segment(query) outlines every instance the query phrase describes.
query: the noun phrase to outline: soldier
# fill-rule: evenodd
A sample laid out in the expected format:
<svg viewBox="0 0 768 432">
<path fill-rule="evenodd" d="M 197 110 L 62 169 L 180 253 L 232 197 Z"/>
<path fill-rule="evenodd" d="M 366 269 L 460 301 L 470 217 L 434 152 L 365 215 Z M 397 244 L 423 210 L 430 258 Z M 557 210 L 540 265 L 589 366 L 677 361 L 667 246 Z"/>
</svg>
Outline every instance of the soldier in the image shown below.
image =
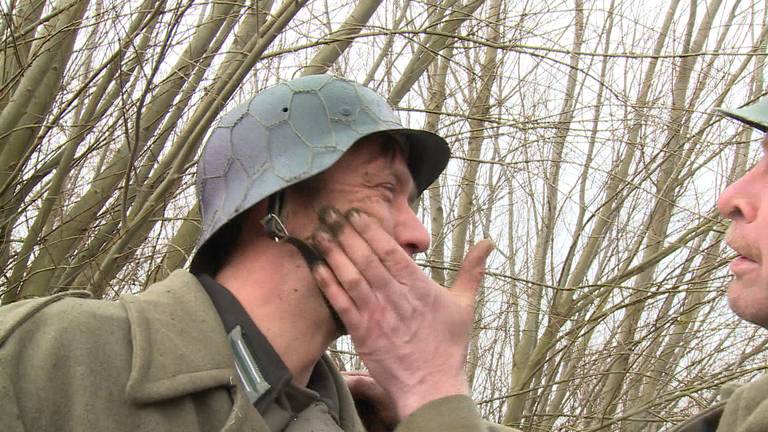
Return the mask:
<svg viewBox="0 0 768 432">
<path fill-rule="evenodd" d="M 768 133 L 762 141 L 763 157 L 754 167 L 722 192 L 717 202 L 719 212 L 731 221 L 726 236 L 727 243 L 738 255 L 730 264 L 730 270 L 733 276 L 728 288 L 727 295 L 730 307 L 738 316 L 761 327 L 768 328 Z M 676 428 L 676 432 L 705 432 L 712 431 L 755 432 L 768 430 L 768 377 L 764 377 L 737 390 L 725 401 L 690 419 Z M 720 113 L 755 128 L 764 133 L 768 132 L 768 97 L 756 103 L 737 109 L 719 109 Z"/>
<path fill-rule="evenodd" d="M 415 200 L 446 166 L 450 152 L 444 139 L 429 132 L 404 128 L 384 99 L 363 86 L 325 74 L 296 79 L 267 89 L 225 115 L 210 136 L 199 162 L 197 182 L 202 216 L 202 234 L 189 271 L 179 270 L 139 295 L 125 295 L 116 302 L 96 301 L 73 292 L 6 305 L 0 313 L 0 413 L 4 430 L 65 431 L 97 430 L 358 431 L 365 430 L 346 384 L 324 353 L 330 343 L 347 330 L 372 377 L 356 377 L 350 384 L 364 402 L 391 401 L 392 416 L 366 417 L 369 428 L 405 431 L 484 431 L 509 429 L 483 422 L 470 398 L 464 368 L 475 297 L 492 244 L 483 240 L 470 250 L 451 290 L 438 286 L 417 267 L 410 256 L 427 249 L 430 237 L 412 209 Z"/>
</svg>

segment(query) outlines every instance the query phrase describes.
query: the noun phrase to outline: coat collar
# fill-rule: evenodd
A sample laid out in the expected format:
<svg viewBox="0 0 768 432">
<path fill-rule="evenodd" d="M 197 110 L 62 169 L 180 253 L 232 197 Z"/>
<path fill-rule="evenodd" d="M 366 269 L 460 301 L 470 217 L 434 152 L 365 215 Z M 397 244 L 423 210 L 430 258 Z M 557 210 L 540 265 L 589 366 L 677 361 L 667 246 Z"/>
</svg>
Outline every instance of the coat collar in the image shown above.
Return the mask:
<svg viewBox="0 0 768 432">
<path fill-rule="evenodd" d="M 152 286 L 139 295 L 128 295 L 121 297 L 120 301 L 126 308 L 130 324 L 132 347 L 131 369 L 125 395 L 136 403 L 150 403 L 182 396 L 215 387 L 226 386 L 234 389 L 236 381 L 231 353 L 223 326 L 209 298 L 195 277 L 184 270 L 177 270 L 164 280 Z"/>
<path fill-rule="evenodd" d="M 224 327 L 209 297 L 195 276 L 184 270 L 176 270 L 164 280 L 153 285 L 140 295 L 127 295 L 120 298 L 128 314 L 133 349 L 129 379 L 126 388 L 126 397 L 135 403 L 146 404 L 158 402 L 217 387 L 228 387 L 232 395 L 233 406 L 222 432 L 250 430 L 268 430 L 267 426 L 247 399 L 244 392 L 238 389 L 238 379 L 234 370 L 234 363 Z M 338 393 L 341 428 L 346 431 L 365 431 L 356 411 L 354 402 L 345 382 L 328 357 L 324 356 L 321 360 L 326 364 Z"/>
</svg>

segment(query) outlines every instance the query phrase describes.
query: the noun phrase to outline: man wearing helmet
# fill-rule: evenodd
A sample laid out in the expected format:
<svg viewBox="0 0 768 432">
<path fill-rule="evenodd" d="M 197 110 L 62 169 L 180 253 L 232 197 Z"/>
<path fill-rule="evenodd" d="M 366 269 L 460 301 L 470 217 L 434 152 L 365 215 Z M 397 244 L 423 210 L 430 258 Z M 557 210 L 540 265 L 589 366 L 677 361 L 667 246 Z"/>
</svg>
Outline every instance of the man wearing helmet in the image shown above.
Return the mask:
<svg viewBox="0 0 768 432">
<path fill-rule="evenodd" d="M 730 307 L 739 317 L 768 329 L 768 97 L 756 103 L 739 109 L 720 109 L 720 113 L 754 128 L 766 134 L 761 141 L 763 156 L 754 167 L 723 191 L 717 202 L 718 211 L 731 222 L 726 235 L 726 243 L 738 254 L 729 267 L 733 276 L 728 288 L 727 296 Z M 675 432 L 755 432 L 768 430 L 768 376 L 738 389 L 726 400 L 678 426 Z"/>
<path fill-rule="evenodd" d="M 440 288 L 415 265 L 410 256 L 427 249 L 430 236 L 412 210 L 413 202 L 444 169 L 450 155 L 446 142 L 435 134 L 404 128 L 383 99 L 365 87 L 336 77 L 317 75 L 286 82 L 263 91 L 224 116 L 208 140 L 198 168 L 198 187 L 202 216 L 202 235 L 189 272 L 179 270 L 138 296 L 124 296 L 117 302 L 97 302 L 66 294 L 14 304 L 4 308 L 0 320 L 0 408 L 5 430 L 210 430 L 361 431 L 365 429 L 411 431 L 507 430 L 482 421 L 469 397 L 463 367 L 473 316 L 474 297 L 492 244 L 480 241 L 468 254 L 451 290 Z M 347 330 L 373 378 L 358 377 L 349 384 L 376 405 L 387 400 L 393 415 L 364 416 L 364 427 L 343 379 L 324 353 L 329 344 Z"/>
</svg>

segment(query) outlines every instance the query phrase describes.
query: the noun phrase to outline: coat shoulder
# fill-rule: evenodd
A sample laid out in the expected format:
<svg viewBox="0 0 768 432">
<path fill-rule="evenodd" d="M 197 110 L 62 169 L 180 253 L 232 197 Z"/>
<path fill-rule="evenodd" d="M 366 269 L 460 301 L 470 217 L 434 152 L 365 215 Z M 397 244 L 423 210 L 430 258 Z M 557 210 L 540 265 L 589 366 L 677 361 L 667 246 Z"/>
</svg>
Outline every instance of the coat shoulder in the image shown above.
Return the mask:
<svg viewBox="0 0 768 432">
<path fill-rule="evenodd" d="M 25 300 L 0 307 L 0 348 L 8 342 L 19 332 L 45 333 L 45 329 L 49 330 L 58 329 L 61 333 L 66 334 L 72 330 L 72 326 L 84 331 L 83 324 L 99 322 L 106 318 L 114 320 L 126 315 L 120 312 L 123 308 L 111 301 L 93 299 L 90 293 L 86 291 L 70 291 L 50 296 Z"/>
<path fill-rule="evenodd" d="M 721 402 L 689 418 L 671 429 L 670 432 L 714 432 L 716 431 L 725 407 L 725 402 Z"/>
<path fill-rule="evenodd" d="M 0 308 L 0 414 L 3 421 L 2 430 L 76 431 L 91 430 L 127 431 L 177 431 L 220 430 L 226 423 L 230 430 L 265 430 L 257 414 L 247 412 L 248 401 L 235 390 L 228 342 L 219 318 L 204 291 L 189 272 L 177 272 L 138 295 L 125 295 L 118 302 L 88 299 L 80 292 L 20 302 Z"/>
<path fill-rule="evenodd" d="M 122 365 L 130 354 L 130 323 L 124 307 L 117 302 L 93 299 L 87 292 L 69 292 L 43 298 L 26 300 L 0 308 L 0 359 L 7 367 L 12 366 L 19 373 L 25 370 L 33 370 L 41 376 L 67 366 L 79 364 L 91 365 L 98 361 L 108 361 L 108 355 L 119 358 Z"/>
<path fill-rule="evenodd" d="M 11 415 L 24 425 L 23 430 L 57 430 L 56 423 L 66 424 L 73 418 L 72 404 L 111 400 L 109 394 L 125 386 L 130 364 L 130 336 L 129 323 L 123 306 L 114 302 L 91 299 L 85 293 L 68 293 L 44 298 L 25 300 L 0 308 L 0 404 L 5 406 L 0 415 Z M 65 427 L 60 430 L 72 430 Z"/>
<path fill-rule="evenodd" d="M 728 400 L 719 425 L 718 431 L 763 431 L 768 430 L 768 376 L 765 376 L 755 381 L 744 385 L 734 392 Z"/>
</svg>

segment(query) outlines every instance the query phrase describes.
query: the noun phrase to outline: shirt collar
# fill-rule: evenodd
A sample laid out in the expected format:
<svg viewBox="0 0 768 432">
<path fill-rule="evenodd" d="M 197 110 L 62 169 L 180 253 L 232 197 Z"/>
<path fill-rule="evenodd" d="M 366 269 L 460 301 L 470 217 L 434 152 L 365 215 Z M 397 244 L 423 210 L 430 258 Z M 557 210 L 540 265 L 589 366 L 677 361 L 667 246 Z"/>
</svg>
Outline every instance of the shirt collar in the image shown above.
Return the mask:
<svg viewBox="0 0 768 432">
<path fill-rule="evenodd" d="M 239 302 L 228 289 L 206 274 L 196 275 L 213 303 L 221 319 L 227 333 L 229 334 L 239 326 L 241 330 L 241 335 L 248 349 L 256 362 L 260 372 L 270 387 L 254 404 L 261 412 L 263 407 L 270 405 L 278 394 L 282 392 L 291 381 L 292 376 L 289 370 L 267 339 L 255 324 Z"/>
<path fill-rule="evenodd" d="M 322 360 L 318 362 L 313 370 L 306 389 L 292 384 L 292 374 L 264 335 L 258 328 L 239 302 L 229 290 L 207 274 L 198 274 L 198 279 L 210 297 L 228 334 L 240 326 L 243 339 L 255 361 L 261 374 L 270 386 L 266 392 L 259 396 L 254 405 L 260 412 L 264 412 L 268 406 L 272 404 L 279 395 L 284 395 L 292 410 L 297 413 L 316 400 L 320 400 L 328 407 L 331 414 L 338 423 L 339 419 L 339 397 L 328 365 Z"/>
<path fill-rule="evenodd" d="M 205 290 L 211 298 L 227 333 L 230 333 L 239 326 L 244 341 L 257 364 L 260 372 L 270 387 L 253 405 L 263 413 L 268 406 L 272 404 L 279 395 L 283 394 L 295 412 L 303 410 L 308 405 L 318 399 L 324 403 L 335 420 L 339 422 L 339 397 L 329 365 L 322 359 L 315 365 L 306 388 L 299 387 L 290 382 L 293 378 L 289 369 L 234 295 L 224 286 L 205 273 L 196 275 Z"/>
</svg>

